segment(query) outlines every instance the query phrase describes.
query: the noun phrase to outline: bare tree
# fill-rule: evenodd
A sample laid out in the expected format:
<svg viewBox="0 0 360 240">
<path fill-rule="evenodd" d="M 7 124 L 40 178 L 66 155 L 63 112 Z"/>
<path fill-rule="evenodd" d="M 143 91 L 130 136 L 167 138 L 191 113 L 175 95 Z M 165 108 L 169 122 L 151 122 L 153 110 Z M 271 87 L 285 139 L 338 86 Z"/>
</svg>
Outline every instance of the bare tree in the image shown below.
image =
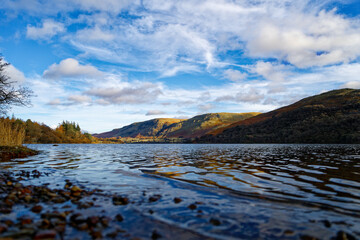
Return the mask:
<svg viewBox="0 0 360 240">
<path fill-rule="evenodd" d="M 0 115 L 5 115 L 10 110 L 12 106 L 30 106 L 30 97 L 34 94 L 29 88 L 23 87 L 17 87 L 16 82 L 12 81 L 10 77 L 5 72 L 6 68 L 9 64 L 0 56 Z"/>
</svg>

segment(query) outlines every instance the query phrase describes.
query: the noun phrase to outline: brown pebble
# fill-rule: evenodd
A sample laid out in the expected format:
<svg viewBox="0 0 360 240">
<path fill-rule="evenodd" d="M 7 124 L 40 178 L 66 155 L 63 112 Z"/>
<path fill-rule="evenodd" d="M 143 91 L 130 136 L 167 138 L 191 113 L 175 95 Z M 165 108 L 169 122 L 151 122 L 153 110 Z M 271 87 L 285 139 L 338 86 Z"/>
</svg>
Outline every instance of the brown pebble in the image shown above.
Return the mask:
<svg viewBox="0 0 360 240">
<path fill-rule="evenodd" d="M 88 229 L 88 224 L 86 223 L 82 223 L 78 225 L 77 224 L 77 228 L 82 231 L 84 231 Z"/>
<path fill-rule="evenodd" d="M 113 200 L 113 204 L 116 205 L 127 205 L 129 202 L 128 198 L 119 196 L 114 196 L 112 200 Z"/>
<path fill-rule="evenodd" d="M 104 227 L 108 227 L 110 224 L 111 218 L 107 217 L 102 217 L 101 219 L 101 223 Z"/>
<path fill-rule="evenodd" d="M 110 238 L 116 238 L 118 234 L 118 232 L 117 231 L 113 231 L 113 232 L 108 233 L 106 236 Z"/>
<path fill-rule="evenodd" d="M 158 201 L 161 197 L 162 196 L 157 194 L 155 195 L 154 195 L 150 197 L 149 198 L 149 202 L 154 202 Z"/>
<path fill-rule="evenodd" d="M 285 230 L 284 233 L 284 235 L 290 236 L 294 234 L 294 231 L 290 230 Z"/>
<path fill-rule="evenodd" d="M 122 215 L 121 214 L 117 214 L 115 218 L 116 218 L 117 221 L 122 222 L 124 219 Z"/>
<path fill-rule="evenodd" d="M 151 239 L 155 240 L 161 238 L 162 236 L 155 230 L 152 232 Z"/>
<path fill-rule="evenodd" d="M 7 219 L 3 222 L 8 226 L 9 226 L 9 227 L 13 225 L 15 223 L 11 220 Z"/>
<path fill-rule="evenodd" d="M 77 192 L 82 191 L 78 186 L 74 185 L 71 189 L 72 192 Z"/>
<path fill-rule="evenodd" d="M 93 239 L 102 239 L 102 235 L 101 231 L 94 231 L 90 233 L 92 234 L 91 235 Z"/>
<path fill-rule="evenodd" d="M 173 202 L 177 204 L 183 201 L 182 200 L 182 199 L 177 197 L 175 197 L 173 201 L 175 201 Z"/>
<path fill-rule="evenodd" d="M 32 212 L 36 213 L 40 213 L 42 211 L 43 207 L 40 205 L 36 205 L 32 207 L 31 210 Z"/>
<path fill-rule="evenodd" d="M 221 223 L 218 219 L 212 218 L 211 218 L 209 222 L 213 225 L 216 226 L 222 225 L 221 224 Z"/>
<path fill-rule="evenodd" d="M 47 219 L 43 219 L 41 222 L 41 228 L 45 228 L 45 229 L 49 228 L 50 224 L 50 221 Z"/>
<path fill-rule="evenodd" d="M 96 225 L 99 221 L 99 217 L 96 216 L 92 216 L 87 218 L 87 222 L 89 226 L 96 226 Z"/>
<path fill-rule="evenodd" d="M 36 240 L 47 239 L 54 239 L 56 238 L 56 234 L 58 234 L 53 230 L 44 230 L 39 232 L 35 235 L 34 239 Z"/>
<path fill-rule="evenodd" d="M 198 207 L 194 204 L 190 204 L 188 207 L 189 209 L 194 210 Z"/>
<path fill-rule="evenodd" d="M 27 202 L 29 202 L 33 199 L 32 198 L 30 195 L 26 195 L 28 196 L 25 196 L 24 200 Z"/>
<path fill-rule="evenodd" d="M 0 233 L 2 233 L 6 231 L 7 229 L 7 225 L 3 224 L 0 224 Z"/>
<path fill-rule="evenodd" d="M 339 231 L 337 234 L 336 238 L 334 239 L 339 240 L 355 240 L 357 239 L 353 236 L 343 231 Z"/>
<path fill-rule="evenodd" d="M 31 224 L 32 223 L 32 219 L 28 218 L 23 218 L 22 220 L 21 218 L 21 223 L 22 225 Z"/>
<path fill-rule="evenodd" d="M 9 186 L 11 186 L 13 183 L 10 181 L 8 181 L 7 184 Z"/>
<path fill-rule="evenodd" d="M 330 221 L 326 220 L 323 221 L 323 222 L 326 227 L 329 228 L 331 227 L 331 225 Z"/>
</svg>

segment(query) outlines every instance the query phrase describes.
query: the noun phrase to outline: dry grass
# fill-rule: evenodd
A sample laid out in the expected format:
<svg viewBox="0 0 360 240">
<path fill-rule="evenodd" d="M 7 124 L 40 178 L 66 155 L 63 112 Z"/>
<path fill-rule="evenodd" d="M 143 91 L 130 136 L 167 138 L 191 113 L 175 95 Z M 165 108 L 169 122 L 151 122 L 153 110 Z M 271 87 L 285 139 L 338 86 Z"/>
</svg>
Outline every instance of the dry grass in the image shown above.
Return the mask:
<svg viewBox="0 0 360 240">
<path fill-rule="evenodd" d="M 24 141 L 25 137 L 25 127 L 13 124 L 12 124 L 11 120 L 2 118 L 1 120 L 0 118 L 0 146 L 17 146 L 21 145 Z"/>
</svg>

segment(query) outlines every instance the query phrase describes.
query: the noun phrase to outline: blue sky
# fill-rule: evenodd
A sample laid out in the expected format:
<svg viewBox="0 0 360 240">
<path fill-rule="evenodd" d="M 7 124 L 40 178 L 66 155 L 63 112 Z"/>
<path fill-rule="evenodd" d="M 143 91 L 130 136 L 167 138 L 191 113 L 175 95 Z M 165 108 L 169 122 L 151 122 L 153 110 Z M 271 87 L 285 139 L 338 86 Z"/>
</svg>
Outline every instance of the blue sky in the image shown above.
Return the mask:
<svg viewBox="0 0 360 240">
<path fill-rule="evenodd" d="M 11 114 L 24 119 L 31 119 L 54 127 L 63 120 L 77 121 L 83 129 L 93 133 L 106 131 L 135 122 L 160 117 L 173 117 L 184 118 L 208 112 L 231 112 L 268 111 L 314 94 L 345 87 L 360 88 L 360 5 L 358 0 L 270 0 L 186 0 L 182 1 L 162 0 L 123 1 L 117 0 L 60 0 L 54 1 L 32 0 L 2 0 L 0 8 L 0 50 L 6 61 L 12 64 L 7 74 L 20 84 L 30 87 L 36 94 L 32 99 L 33 106 L 29 108 L 13 108 Z"/>
</svg>

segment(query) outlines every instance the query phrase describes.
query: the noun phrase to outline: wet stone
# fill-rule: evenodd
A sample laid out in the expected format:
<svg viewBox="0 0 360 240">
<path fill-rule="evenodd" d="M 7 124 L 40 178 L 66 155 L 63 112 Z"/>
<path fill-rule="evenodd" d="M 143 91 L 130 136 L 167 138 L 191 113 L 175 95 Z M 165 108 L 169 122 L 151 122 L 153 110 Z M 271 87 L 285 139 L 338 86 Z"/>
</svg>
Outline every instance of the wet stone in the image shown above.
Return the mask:
<svg viewBox="0 0 360 240">
<path fill-rule="evenodd" d="M 91 235 L 93 239 L 102 239 L 102 235 L 101 231 L 94 231 L 90 233 L 92 234 Z"/>
<path fill-rule="evenodd" d="M 2 233 L 8 230 L 7 229 L 8 226 L 4 224 L 0 224 L 0 233 Z"/>
<path fill-rule="evenodd" d="M 152 232 L 151 239 L 155 240 L 160 238 L 163 236 L 161 235 L 155 230 Z"/>
<path fill-rule="evenodd" d="M 149 202 L 155 202 L 159 200 L 160 200 L 161 196 L 162 195 L 155 194 L 157 195 L 154 195 L 150 197 L 149 198 Z"/>
<path fill-rule="evenodd" d="M 34 240 L 49 239 L 55 239 L 57 234 L 58 233 L 53 230 L 44 230 L 39 232 L 35 235 Z"/>
<path fill-rule="evenodd" d="M 40 205 L 36 205 L 32 207 L 31 210 L 32 212 L 36 213 L 40 213 L 42 211 L 43 207 Z"/>
<path fill-rule="evenodd" d="M 337 234 L 336 238 L 334 239 L 337 240 L 356 240 L 356 238 L 350 234 L 347 233 L 343 231 L 339 231 Z"/>
<path fill-rule="evenodd" d="M 114 196 L 112 200 L 113 200 L 113 204 L 116 205 L 127 205 L 129 202 L 128 198 L 119 196 Z"/>
<path fill-rule="evenodd" d="M 190 204 L 188 207 L 189 209 L 194 210 L 198 207 L 194 204 Z"/>
<path fill-rule="evenodd" d="M 124 219 L 122 215 L 121 214 L 117 214 L 115 218 L 118 222 L 122 222 Z"/>
<path fill-rule="evenodd" d="M 209 222 L 213 225 L 216 226 L 222 225 L 221 224 L 221 223 L 218 219 L 212 218 L 211 218 Z"/>
</svg>

